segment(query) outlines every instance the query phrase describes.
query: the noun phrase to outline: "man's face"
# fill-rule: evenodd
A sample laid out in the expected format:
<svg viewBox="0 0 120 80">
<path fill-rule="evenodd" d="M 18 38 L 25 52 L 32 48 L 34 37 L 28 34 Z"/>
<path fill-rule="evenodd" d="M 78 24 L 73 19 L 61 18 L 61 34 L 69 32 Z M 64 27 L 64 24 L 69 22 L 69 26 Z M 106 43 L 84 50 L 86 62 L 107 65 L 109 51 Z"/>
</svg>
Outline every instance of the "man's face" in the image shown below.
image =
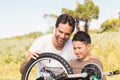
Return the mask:
<svg viewBox="0 0 120 80">
<path fill-rule="evenodd" d="M 73 46 L 74 52 L 77 57 L 82 60 L 85 60 L 89 54 L 88 55 L 91 45 L 90 44 L 86 44 L 83 42 L 77 41 L 73 41 Z"/>
<path fill-rule="evenodd" d="M 59 45 L 64 45 L 67 40 L 69 39 L 72 32 L 72 28 L 71 25 L 70 27 L 68 23 L 64 24 L 60 23 L 56 29 L 55 30 L 55 36 L 56 40 Z"/>
</svg>

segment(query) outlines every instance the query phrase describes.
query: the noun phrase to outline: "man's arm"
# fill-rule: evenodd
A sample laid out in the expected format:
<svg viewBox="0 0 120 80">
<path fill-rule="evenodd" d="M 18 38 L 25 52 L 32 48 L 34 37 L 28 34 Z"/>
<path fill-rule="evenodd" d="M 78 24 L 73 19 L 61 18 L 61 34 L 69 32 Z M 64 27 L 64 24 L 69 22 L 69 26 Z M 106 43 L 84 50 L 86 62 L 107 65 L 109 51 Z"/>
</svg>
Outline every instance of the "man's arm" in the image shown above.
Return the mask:
<svg viewBox="0 0 120 80">
<path fill-rule="evenodd" d="M 34 52 L 30 52 L 28 56 L 27 56 L 25 60 L 20 67 L 20 73 L 22 74 L 25 68 L 25 67 L 31 59 L 31 58 L 36 59 L 38 59 L 36 58 L 40 56 L 38 55 L 42 53 L 40 51 L 36 51 Z"/>
</svg>

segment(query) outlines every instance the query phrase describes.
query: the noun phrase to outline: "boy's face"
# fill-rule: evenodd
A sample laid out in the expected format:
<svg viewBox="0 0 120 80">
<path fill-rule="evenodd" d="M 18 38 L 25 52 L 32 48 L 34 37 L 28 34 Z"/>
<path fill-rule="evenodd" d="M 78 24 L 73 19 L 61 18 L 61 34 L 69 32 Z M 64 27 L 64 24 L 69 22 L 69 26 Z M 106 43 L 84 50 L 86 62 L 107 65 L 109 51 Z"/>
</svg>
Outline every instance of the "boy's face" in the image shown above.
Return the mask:
<svg viewBox="0 0 120 80">
<path fill-rule="evenodd" d="M 91 44 L 86 44 L 83 42 L 77 41 L 73 41 L 73 46 L 75 55 L 80 59 L 83 61 L 87 59 L 89 54 L 89 49 L 90 51 Z"/>
</svg>

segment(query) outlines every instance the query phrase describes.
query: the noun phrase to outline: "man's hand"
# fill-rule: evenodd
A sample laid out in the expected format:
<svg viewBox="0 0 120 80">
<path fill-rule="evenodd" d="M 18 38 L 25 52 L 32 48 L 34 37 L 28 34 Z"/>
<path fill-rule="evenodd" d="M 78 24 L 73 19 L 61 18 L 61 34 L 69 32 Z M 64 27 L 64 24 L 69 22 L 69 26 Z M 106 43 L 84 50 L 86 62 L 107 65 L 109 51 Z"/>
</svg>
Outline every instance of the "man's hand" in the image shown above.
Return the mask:
<svg viewBox="0 0 120 80">
<path fill-rule="evenodd" d="M 30 52 L 28 56 L 27 55 L 27 60 L 28 62 L 31 58 L 36 59 L 40 56 L 38 55 L 42 53 L 40 51 L 36 51 L 34 52 Z"/>
</svg>

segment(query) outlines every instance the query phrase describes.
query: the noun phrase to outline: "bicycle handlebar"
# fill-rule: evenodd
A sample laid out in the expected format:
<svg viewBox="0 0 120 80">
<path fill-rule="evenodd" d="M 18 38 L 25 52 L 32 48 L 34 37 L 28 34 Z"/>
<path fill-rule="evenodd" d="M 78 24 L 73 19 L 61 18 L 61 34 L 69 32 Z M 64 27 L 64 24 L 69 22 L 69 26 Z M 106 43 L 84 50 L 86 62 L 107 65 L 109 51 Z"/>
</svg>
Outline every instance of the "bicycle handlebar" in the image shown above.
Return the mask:
<svg viewBox="0 0 120 80">
<path fill-rule="evenodd" d="M 88 76 L 88 74 L 86 73 L 82 73 L 78 74 L 70 74 L 69 73 L 68 78 L 80 78 L 80 77 L 84 78 Z"/>
<path fill-rule="evenodd" d="M 103 72 L 103 75 L 108 75 L 108 76 L 120 74 L 119 70 L 115 70 L 115 71 Z"/>
<path fill-rule="evenodd" d="M 73 79 L 71 78 L 75 79 L 73 78 L 79 78 L 77 79 L 81 78 L 85 78 L 88 77 L 88 76 L 93 80 L 99 80 L 99 78 L 98 77 L 93 75 L 94 76 L 89 76 L 89 74 L 90 73 L 85 72 L 77 74 L 68 74 L 64 72 L 63 73 L 57 76 L 56 76 L 55 80 L 60 80 L 64 78 Z M 116 70 L 116 71 L 102 72 L 102 74 L 100 75 L 105 76 L 103 75 L 107 76 L 106 75 L 108 76 L 120 74 L 119 70 Z"/>
</svg>

